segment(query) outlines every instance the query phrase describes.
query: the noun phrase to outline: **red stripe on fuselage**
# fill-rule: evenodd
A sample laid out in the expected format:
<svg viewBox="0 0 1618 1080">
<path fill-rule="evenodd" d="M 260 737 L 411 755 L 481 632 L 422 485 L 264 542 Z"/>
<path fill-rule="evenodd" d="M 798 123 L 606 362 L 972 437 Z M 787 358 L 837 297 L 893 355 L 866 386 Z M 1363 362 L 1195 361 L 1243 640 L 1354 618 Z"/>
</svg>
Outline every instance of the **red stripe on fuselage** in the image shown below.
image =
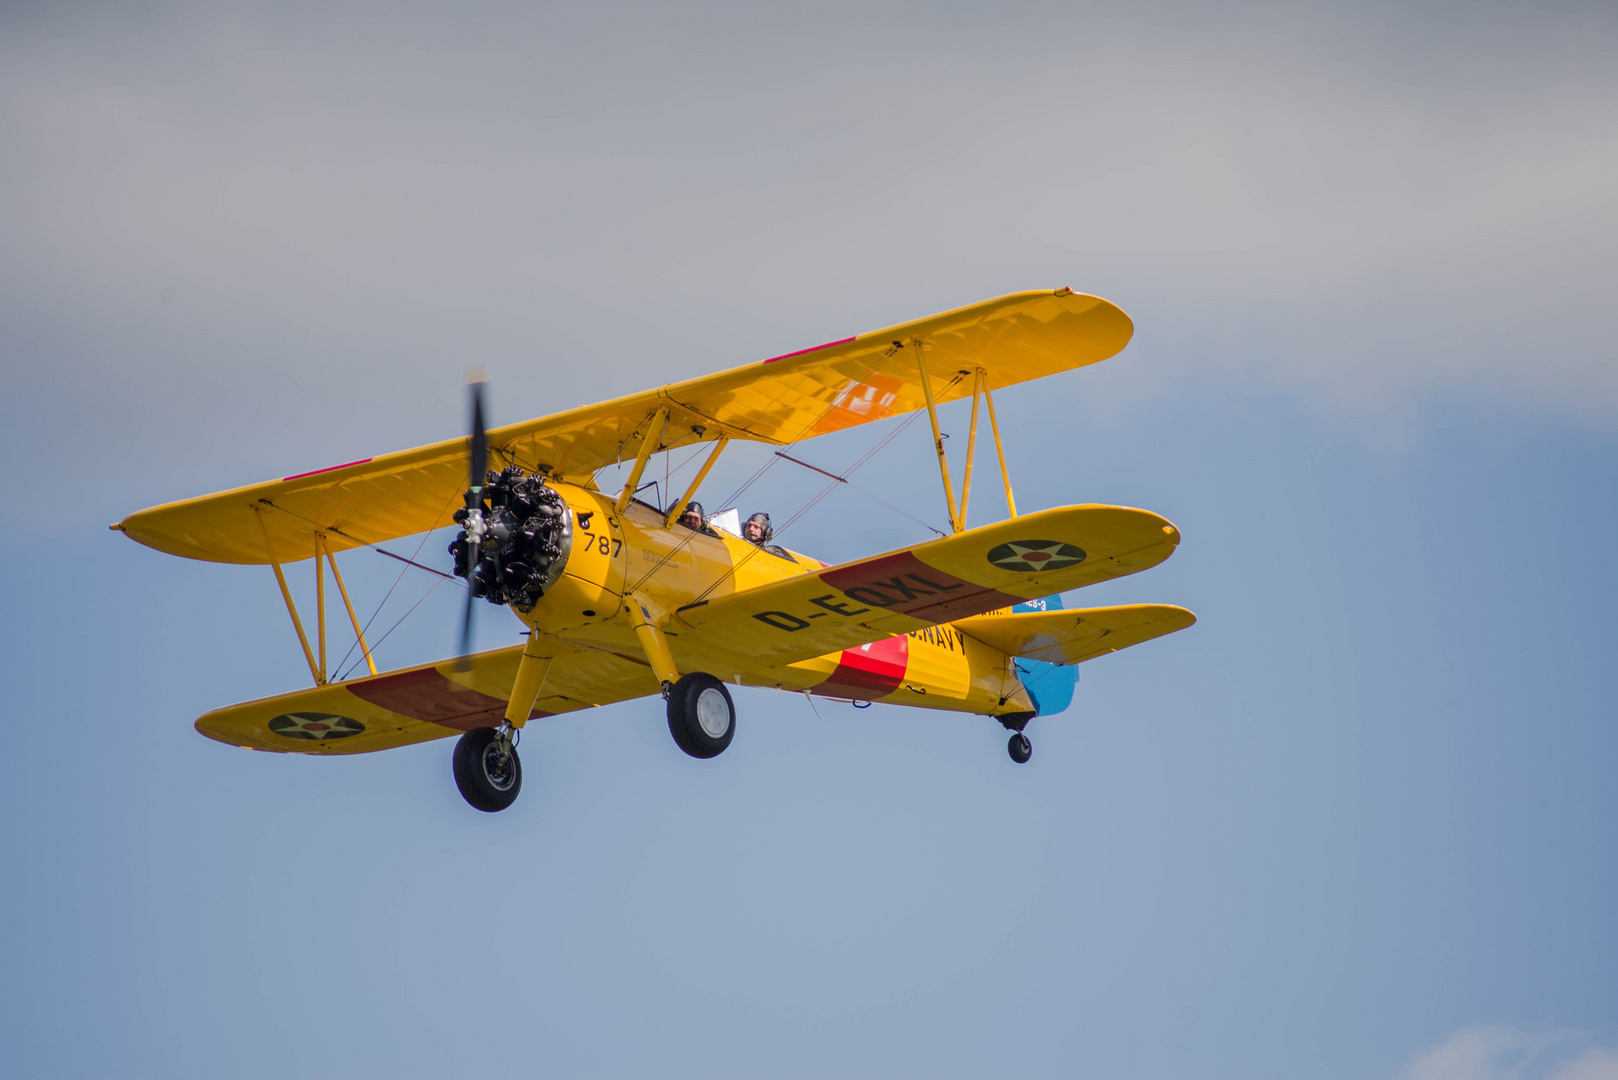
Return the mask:
<svg viewBox="0 0 1618 1080">
<path fill-rule="evenodd" d="M 465 731 L 477 728 L 498 726 L 504 718 L 507 702 L 453 682 L 433 667 L 376 677 L 350 684 L 345 688 L 361 699 L 407 717 Z M 552 715 L 537 709 L 531 713 L 530 719 Z"/>
<path fill-rule="evenodd" d="M 842 651 L 838 666 L 826 681 L 813 688 L 812 692 L 823 696 L 870 700 L 882 698 L 896 690 L 905 677 L 908 661 L 908 638 L 902 635 Z"/>
<path fill-rule="evenodd" d="M 943 623 L 1020 603 L 1023 599 L 949 575 L 922 562 L 911 552 L 903 552 L 848 567 L 821 573 L 821 579 L 863 605 L 886 608 L 932 623 Z"/>
</svg>

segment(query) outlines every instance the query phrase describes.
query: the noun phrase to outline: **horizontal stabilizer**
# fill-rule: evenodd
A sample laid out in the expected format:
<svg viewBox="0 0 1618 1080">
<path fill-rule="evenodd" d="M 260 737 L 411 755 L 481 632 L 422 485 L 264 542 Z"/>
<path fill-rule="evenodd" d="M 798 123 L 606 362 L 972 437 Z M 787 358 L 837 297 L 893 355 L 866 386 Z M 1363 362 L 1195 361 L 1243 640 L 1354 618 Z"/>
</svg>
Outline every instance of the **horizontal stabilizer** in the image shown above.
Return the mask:
<svg viewBox="0 0 1618 1080">
<path fill-rule="evenodd" d="M 1075 664 L 1187 628 L 1196 622 L 1195 614 L 1184 608 L 1171 605 L 1145 604 L 1058 611 L 987 615 L 957 620 L 955 628 L 1009 655 L 1059 664 Z"/>
</svg>

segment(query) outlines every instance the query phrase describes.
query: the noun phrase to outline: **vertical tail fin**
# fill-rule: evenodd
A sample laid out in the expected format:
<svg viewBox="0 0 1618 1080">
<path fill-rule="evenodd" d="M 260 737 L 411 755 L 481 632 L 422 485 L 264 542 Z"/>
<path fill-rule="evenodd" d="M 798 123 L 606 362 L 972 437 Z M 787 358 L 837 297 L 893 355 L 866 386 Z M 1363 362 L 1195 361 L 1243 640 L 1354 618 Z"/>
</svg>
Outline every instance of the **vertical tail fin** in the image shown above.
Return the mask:
<svg viewBox="0 0 1618 1080">
<path fill-rule="evenodd" d="M 1038 714 L 1044 716 L 1062 713 L 1070 707 L 1078 678 L 1078 665 L 1060 665 L 1049 662 L 1019 657 L 1013 660 L 1014 667 Z M 1060 594 L 1017 604 L 1012 609 L 1012 613 L 1055 611 L 1064 609 Z"/>
</svg>

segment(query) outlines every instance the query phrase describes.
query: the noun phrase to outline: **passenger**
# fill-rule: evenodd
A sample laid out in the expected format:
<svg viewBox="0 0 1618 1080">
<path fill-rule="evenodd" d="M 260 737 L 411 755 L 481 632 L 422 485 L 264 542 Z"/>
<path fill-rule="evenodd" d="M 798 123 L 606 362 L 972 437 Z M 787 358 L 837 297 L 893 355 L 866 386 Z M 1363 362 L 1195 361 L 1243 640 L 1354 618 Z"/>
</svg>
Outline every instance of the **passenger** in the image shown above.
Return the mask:
<svg viewBox="0 0 1618 1080">
<path fill-rule="evenodd" d="M 743 538 L 750 542 L 762 547 L 774 536 L 769 515 L 763 512 L 759 512 L 748 518 L 742 528 Z"/>
<path fill-rule="evenodd" d="M 768 543 L 773 537 L 773 529 L 769 515 L 760 511 L 748 518 L 742 529 L 744 539 L 772 554 L 792 561 L 796 561 L 784 548 Z"/>
<path fill-rule="evenodd" d="M 706 521 L 702 505 L 698 502 L 692 501 L 687 503 L 684 511 L 677 521 L 681 524 L 696 531 L 706 531 Z"/>
</svg>

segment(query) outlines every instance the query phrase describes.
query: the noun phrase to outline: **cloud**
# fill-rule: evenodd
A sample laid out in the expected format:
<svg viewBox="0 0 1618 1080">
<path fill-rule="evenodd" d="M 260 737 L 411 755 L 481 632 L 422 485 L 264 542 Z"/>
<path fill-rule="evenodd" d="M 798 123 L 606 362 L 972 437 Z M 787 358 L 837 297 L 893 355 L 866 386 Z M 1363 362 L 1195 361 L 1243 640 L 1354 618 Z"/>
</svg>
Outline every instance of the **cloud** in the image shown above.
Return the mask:
<svg viewBox="0 0 1618 1080">
<path fill-rule="evenodd" d="M 236 435 L 249 412 L 275 461 L 311 428 L 354 434 L 356 455 L 440 436 L 456 426 L 458 370 L 482 361 L 529 415 L 708 371 L 1023 287 L 1070 285 L 1114 298 L 1137 318 L 1137 342 L 1099 386 L 1119 395 L 1200 378 L 1269 379 L 1351 411 L 1471 393 L 1607 425 L 1618 420 L 1618 110 L 1618 16 L 1609 4 L 1583 7 L 1142 4 L 1118 11 L 1066 5 L 693 5 L 263 6 L 175 3 L 156 6 L 48 5 L 0 18 L 0 358 L 11 384 L 0 414 L 7 456 L 43 442 L 65 412 L 84 421 L 61 464 L 114 467 Z"/>
<path fill-rule="evenodd" d="M 1402 1080 L 1618 1080 L 1618 1050 L 1589 1045 L 1587 1040 L 1570 1032 L 1532 1034 L 1505 1027 L 1483 1026 L 1460 1030 L 1438 1045 L 1416 1056 L 1400 1075 Z"/>
</svg>

